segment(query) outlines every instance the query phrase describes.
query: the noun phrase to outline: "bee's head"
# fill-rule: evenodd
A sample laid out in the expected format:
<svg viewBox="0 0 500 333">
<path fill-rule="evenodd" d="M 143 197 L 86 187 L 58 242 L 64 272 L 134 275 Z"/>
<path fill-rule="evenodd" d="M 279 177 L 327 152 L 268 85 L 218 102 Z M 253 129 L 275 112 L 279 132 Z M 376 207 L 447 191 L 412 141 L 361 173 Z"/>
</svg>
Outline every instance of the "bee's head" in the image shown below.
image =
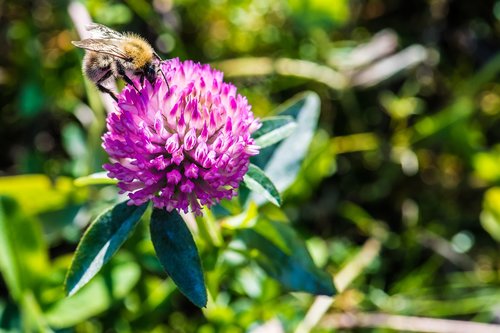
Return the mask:
<svg viewBox="0 0 500 333">
<path fill-rule="evenodd" d="M 144 75 L 147 80 L 152 84 L 154 84 L 155 80 L 156 80 L 157 74 L 156 66 L 152 63 L 148 63 L 144 68 Z"/>
</svg>

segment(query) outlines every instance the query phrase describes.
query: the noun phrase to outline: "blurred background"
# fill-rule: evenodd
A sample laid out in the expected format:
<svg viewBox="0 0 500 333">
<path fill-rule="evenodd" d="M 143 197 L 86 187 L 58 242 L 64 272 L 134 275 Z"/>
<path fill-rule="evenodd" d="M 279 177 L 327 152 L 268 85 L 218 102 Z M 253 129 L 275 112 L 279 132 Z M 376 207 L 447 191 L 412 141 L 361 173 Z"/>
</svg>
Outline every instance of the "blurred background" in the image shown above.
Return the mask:
<svg viewBox="0 0 500 333">
<path fill-rule="evenodd" d="M 62 287 L 66 270 L 80 236 L 91 219 L 117 197 L 115 186 L 74 187 L 72 179 L 99 171 L 106 158 L 99 141 L 105 127 L 106 108 L 95 89 L 81 75 L 82 52 L 69 42 L 80 39 L 70 13 L 88 13 L 92 20 L 120 31 L 133 31 L 147 38 L 164 59 L 174 57 L 208 63 L 221 70 L 249 100 L 257 117 L 273 115 L 277 106 L 302 91 L 311 90 L 321 97 L 321 114 L 318 129 L 296 183 L 284 194 L 283 212 L 306 243 L 316 263 L 334 275 L 363 256 L 367 261 L 335 300 L 329 312 L 312 327 L 312 331 L 388 332 L 399 328 L 375 324 L 362 314 L 383 313 L 390 316 L 417 316 L 500 324 L 500 83 L 500 1 L 432 0 L 296 0 L 284 1 L 254 0 L 172 0 L 84 1 L 73 3 L 62 0 L 0 1 L 0 148 L 0 194 L 5 196 L 0 225 L 0 331 L 17 332 L 22 326 L 42 331 L 49 327 L 59 332 L 256 332 L 280 319 L 274 330 L 292 331 L 301 326 L 314 296 L 283 291 L 277 282 L 249 267 L 233 264 L 220 271 L 221 299 L 203 312 L 193 307 L 160 272 L 152 250 L 144 238 L 147 231 L 140 229 L 96 282 L 73 298 L 65 299 Z M 105 288 L 108 277 L 119 285 L 111 292 Z M 441 332 L 432 325 L 416 331 Z M 201 252 L 205 267 L 211 267 L 210 258 Z"/>
</svg>

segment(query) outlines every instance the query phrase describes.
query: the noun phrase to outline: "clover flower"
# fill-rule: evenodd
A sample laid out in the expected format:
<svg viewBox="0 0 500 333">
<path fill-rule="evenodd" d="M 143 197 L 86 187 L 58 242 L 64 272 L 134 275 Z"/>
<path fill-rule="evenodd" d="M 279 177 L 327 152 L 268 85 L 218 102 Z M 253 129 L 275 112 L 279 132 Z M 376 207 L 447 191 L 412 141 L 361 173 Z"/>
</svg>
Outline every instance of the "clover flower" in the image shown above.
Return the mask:
<svg viewBox="0 0 500 333">
<path fill-rule="evenodd" d="M 260 148 L 254 144 L 251 134 L 260 127 L 260 122 L 254 116 L 246 98 L 237 93 L 236 87 L 223 81 L 223 74 L 207 65 L 175 59 L 160 63 L 161 68 L 167 79 L 168 86 L 161 73 L 154 84 L 134 82 L 137 87 L 142 87 L 138 93 L 132 86 L 125 87 L 119 95 L 116 110 L 107 117 L 107 131 L 103 137 L 103 147 L 110 157 L 111 163 L 103 165 L 109 177 L 117 179 L 121 194 L 128 192 L 129 204 L 140 205 L 152 199 L 155 207 L 169 210 L 179 209 L 185 212 L 192 211 L 199 215 L 202 206 L 210 206 L 224 198 L 229 199 L 236 195 L 236 190 L 248 169 L 250 156 L 258 154 Z"/>
</svg>

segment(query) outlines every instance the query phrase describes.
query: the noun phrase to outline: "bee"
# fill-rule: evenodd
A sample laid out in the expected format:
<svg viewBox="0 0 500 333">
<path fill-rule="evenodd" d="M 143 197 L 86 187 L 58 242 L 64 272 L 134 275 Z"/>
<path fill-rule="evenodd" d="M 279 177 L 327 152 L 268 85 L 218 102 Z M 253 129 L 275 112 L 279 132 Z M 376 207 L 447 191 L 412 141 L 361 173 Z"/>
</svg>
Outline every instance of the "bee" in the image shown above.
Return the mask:
<svg viewBox="0 0 500 333">
<path fill-rule="evenodd" d="M 77 41 L 71 41 L 73 45 L 86 50 L 83 60 L 82 71 L 97 87 L 101 92 L 109 94 L 116 102 L 118 97 L 104 84 L 110 79 L 122 78 L 127 83 L 133 86 L 137 92 L 139 91 L 131 79 L 139 77 L 142 86 L 146 78 L 152 85 L 156 80 L 159 71 L 161 72 L 168 86 L 165 76 L 159 65 L 162 60 L 147 41 L 138 35 L 131 33 L 121 33 L 100 24 L 92 23 L 86 27 L 90 34 L 90 38 Z"/>
</svg>

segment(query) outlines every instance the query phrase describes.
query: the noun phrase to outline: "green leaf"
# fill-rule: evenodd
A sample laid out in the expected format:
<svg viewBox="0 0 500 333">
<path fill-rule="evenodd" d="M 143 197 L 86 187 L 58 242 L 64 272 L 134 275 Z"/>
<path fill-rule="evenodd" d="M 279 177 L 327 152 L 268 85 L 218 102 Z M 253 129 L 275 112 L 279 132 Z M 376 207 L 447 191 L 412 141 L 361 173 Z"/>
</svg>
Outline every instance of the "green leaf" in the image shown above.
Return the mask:
<svg viewBox="0 0 500 333">
<path fill-rule="evenodd" d="M 253 160 L 255 164 L 262 168 L 280 193 L 284 191 L 295 181 L 314 135 L 317 126 L 320 109 L 320 100 L 318 95 L 313 92 L 307 92 L 297 96 L 282 106 L 281 115 L 286 115 L 291 116 L 296 120 L 297 126 L 291 135 L 286 139 L 277 145 L 266 148 Z M 264 201 L 262 195 L 254 199 L 260 204 Z"/>
<path fill-rule="evenodd" d="M 336 291 L 331 276 L 325 272 L 316 267 L 304 243 L 289 226 L 282 223 L 259 221 L 255 228 L 251 229 L 243 229 L 238 234 L 240 238 L 248 247 L 256 250 L 255 258 L 261 267 L 272 277 L 282 283 L 285 288 L 294 291 L 302 291 L 317 295 L 326 295 L 330 296 L 334 295 Z"/>
<path fill-rule="evenodd" d="M 255 144 L 263 148 L 270 146 L 286 138 L 293 133 L 297 125 L 294 120 L 292 116 L 277 116 L 273 117 L 266 118 L 262 120 L 262 125 L 253 135 L 255 140 Z"/>
<path fill-rule="evenodd" d="M 95 185 L 99 185 L 116 184 L 118 181 L 115 179 L 110 178 L 107 176 L 107 172 L 103 171 L 103 172 L 94 173 L 87 176 L 81 177 L 78 178 L 74 180 L 74 185 L 79 187 L 84 186 Z"/>
<path fill-rule="evenodd" d="M 122 245 L 132 232 L 147 208 L 147 203 L 140 206 L 129 206 L 126 202 L 122 202 L 100 215 L 90 226 L 82 238 L 78 246 L 66 278 L 66 291 L 70 296 L 75 293 L 97 274 L 104 264 L 106 264 Z"/>
<path fill-rule="evenodd" d="M 247 172 L 243 180 L 246 186 L 251 190 L 257 193 L 262 195 L 269 201 L 275 205 L 279 207 L 281 204 L 281 197 L 278 191 L 272 182 L 267 176 L 262 169 L 251 163 Z"/>
<path fill-rule="evenodd" d="M 46 245 L 43 239 L 41 227 L 37 220 L 25 215 L 16 201 L 7 197 L 0 196 L 0 270 L 12 296 L 16 300 L 20 302 L 24 292 L 28 289 L 34 289 L 48 270 L 49 265 Z"/>
<path fill-rule="evenodd" d="M 206 306 L 207 300 L 207 296 L 201 264 L 196 245 L 189 230 L 179 214 L 176 211 L 168 212 L 162 209 L 155 208 L 152 213 L 150 229 L 152 242 L 156 253 L 161 264 L 180 290 L 192 303 L 201 308 Z"/>
</svg>

